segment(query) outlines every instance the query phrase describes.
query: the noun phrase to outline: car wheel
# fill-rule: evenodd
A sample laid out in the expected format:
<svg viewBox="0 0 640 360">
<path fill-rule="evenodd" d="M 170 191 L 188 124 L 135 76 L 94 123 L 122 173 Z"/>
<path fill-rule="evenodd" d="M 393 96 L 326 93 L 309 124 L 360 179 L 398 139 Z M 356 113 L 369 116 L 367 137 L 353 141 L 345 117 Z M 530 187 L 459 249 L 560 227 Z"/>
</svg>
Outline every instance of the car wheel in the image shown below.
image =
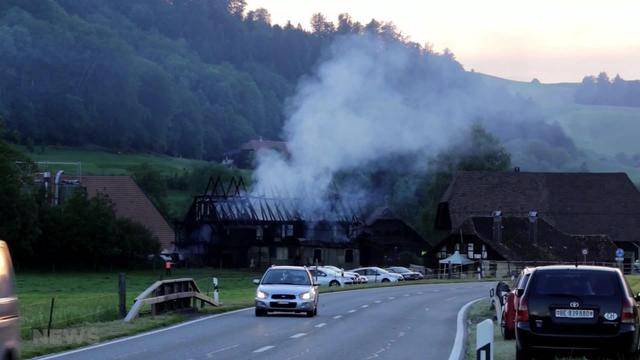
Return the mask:
<svg viewBox="0 0 640 360">
<path fill-rule="evenodd" d="M 262 317 L 267 315 L 267 311 L 263 309 L 260 309 L 256 308 L 255 311 L 255 316 L 258 317 Z"/>
<path fill-rule="evenodd" d="M 531 352 L 527 349 L 523 349 L 516 346 L 516 360 L 531 360 L 532 358 Z"/>
<path fill-rule="evenodd" d="M 383 283 L 387 283 L 391 281 L 390 280 L 386 278 L 384 278 L 380 281 Z"/>
<path fill-rule="evenodd" d="M 315 315 L 316 310 L 311 310 L 313 311 L 307 311 L 306 314 L 307 317 L 314 317 Z"/>
<path fill-rule="evenodd" d="M 318 312 L 318 310 L 317 305 L 315 309 L 314 307 L 313 315 L 316 316 L 317 316 Z"/>
<path fill-rule="evenodd" d="M 338 281 L 334 280 L 333 280 L 329 283 L 329 287 L 338 286 L 341 284 Z"/>
</svg>

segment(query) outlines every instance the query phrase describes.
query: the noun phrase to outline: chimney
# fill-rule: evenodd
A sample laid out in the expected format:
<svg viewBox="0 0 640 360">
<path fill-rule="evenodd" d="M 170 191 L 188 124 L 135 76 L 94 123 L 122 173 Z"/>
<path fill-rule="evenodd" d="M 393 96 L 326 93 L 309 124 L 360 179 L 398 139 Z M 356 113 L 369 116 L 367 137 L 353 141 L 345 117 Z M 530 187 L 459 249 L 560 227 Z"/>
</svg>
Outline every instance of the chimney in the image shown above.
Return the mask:
<svg viewBox="0 0 640 360">
<path fill-rule="evenodd" d="M 493 221 L 493 240 L 497 242 L 502 242 L 502 212 L 499 210 L 497 210 L 492 213 Z"/>
<path fill-rule="evenodd" d="M 529 222 L 529 242 L 535 245 L 537 245 L 538 221 L 538 212 L 534 210 L 533 210 L 528 213 Z"/>
</svg>

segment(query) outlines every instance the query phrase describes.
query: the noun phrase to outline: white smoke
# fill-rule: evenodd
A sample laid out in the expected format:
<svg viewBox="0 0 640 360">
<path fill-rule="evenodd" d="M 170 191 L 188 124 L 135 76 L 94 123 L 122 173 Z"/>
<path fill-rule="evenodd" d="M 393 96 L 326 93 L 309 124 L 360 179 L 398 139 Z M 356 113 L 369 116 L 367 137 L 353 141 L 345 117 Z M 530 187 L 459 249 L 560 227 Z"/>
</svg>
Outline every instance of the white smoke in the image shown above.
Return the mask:
<svg viewBox="0 0 640 360">
<path fill-rule="evenodd" d="M 288 158 L 274 152 L 259 154 L 254 184 L 255 192 L 268 194 L 276 189 L 292 197 L 303 198 L 310 211 L 324 210 L 326 195 L 336 174 L 371 165 L 389 157 L 419 154 L 416 165 L 426 165 L 428 155 L 434 155 L 449 145 L 456 136 L 465 132 L 473 122 L 489 112 L 506 111 L 500 103 L 500 94 L 493 91 L 491 87 L 473 80 L 471 74 L 463 71 L 459 64 L 442 55 L 433 54 L 395 42 L 364 35 L 340 38 L 331 47 L 325 59 L 311 77 L 303 79 L 289 104 L 290 112 L 284 131 L 290 154 Z M 363 191 L 354 187 L 348 193 Z"/>
</svg>

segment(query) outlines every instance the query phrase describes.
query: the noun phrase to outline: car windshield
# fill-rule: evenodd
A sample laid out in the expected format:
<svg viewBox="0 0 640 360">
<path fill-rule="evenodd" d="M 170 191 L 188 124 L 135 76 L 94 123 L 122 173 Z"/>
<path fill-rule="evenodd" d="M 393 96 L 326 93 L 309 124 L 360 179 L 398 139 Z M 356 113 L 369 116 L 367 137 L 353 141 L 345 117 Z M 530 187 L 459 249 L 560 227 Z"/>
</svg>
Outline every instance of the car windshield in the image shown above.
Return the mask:
<svg viewBox="0 0 640 360">
<path fill-rule="evenodd" d="M 309 277 L 305 270 L 285 269 L 271 269 L 265 274 L 261 284 L 266 285 L 284 284 L 291 285 L 311 285 Z"/>
<path fill-rule="evenodd" d="M 615 272 L 605 271 L 593 271 L 555 270 L 549 270 L 545 271 L 541 271 L 534 275 L 531 286 L 531 293 L 539 295 L 560 295 L 583 296 L 614 296 L 619 294 L 620 289 L 618 277 Z"/>
<path fill-rule="evenodd" d="M 393 267 L 389 269 L 391 270 L 398 273 L 410 273 L 412 272 L 408 269 L 403 267 Z"/>
<path fill-rule="evenodd" d="M 388 273 L 390 272 L 386 270 L 381 268 L 372 268 L 372 270 L 375 270 L 381 273 Z"/>
</svg>

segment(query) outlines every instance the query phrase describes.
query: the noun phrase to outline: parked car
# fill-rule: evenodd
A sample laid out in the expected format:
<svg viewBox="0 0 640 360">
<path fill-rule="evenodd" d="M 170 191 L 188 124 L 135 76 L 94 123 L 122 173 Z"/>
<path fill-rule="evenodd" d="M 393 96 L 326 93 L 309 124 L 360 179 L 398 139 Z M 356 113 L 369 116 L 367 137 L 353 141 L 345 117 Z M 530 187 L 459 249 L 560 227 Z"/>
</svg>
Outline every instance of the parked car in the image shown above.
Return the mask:
<svg viewBox="0 0 640 360">
<path fill-rule="evenodd" d="M 308 269 L 314 281 L 320 286 L 341 286 L 350 285 L 354 283 L 356 279 L 354 277 L 344 276 L 342 273 L 336 272 L 334 270 L 327 267 L 313 267 Z"/>
<path fill-rule="evenodd" d="M 352 270 L 351 271 L 359 274 L 367 278 L 368 282 L 379 283 L 385 283 L 403 281 L 402 275 L 398 274 L 391 273 L 381 268 L 377 267 L 365 267 Z"/>
<path fill-rule="evenodd" d="M 271 312 L 284 312 L 305 313 L 309 318 L 317 315 L 318 304 L 319 296 L 317 286 L 313 281 L 311 274 L 305 267 L 291 266 L 271 266 L 265 273 L 261 279 L 254 279 L 254 283 L 258 285 L 256 292 L 255 303 L 255 316 L 264 316 Z"/>
<path fill-rule="evenodd" d="M 367 283 L 367 279 L 365 277 L 358 274 L 354 272 L 348 271 L 344 271 L 346 270 L 333 266 L 329 265 L 325 265 L 324 267 L 335 271 L 336 272 L 343 274 L 343 276 L 351 277 L 354 278 L 354 283 L 356 284 L 360 284 Z"/>
<path fill-rule="evenodd" d="M 384 269 L 392 273 L 401 274 L 399 275 L 403 276 L 404 280 L 420 280 L 424 278 L 424 277 L 421 273 L 412 271 L 409 269 L 405 267 L 395 266 L 396 267 L 391 267 Z"/>
<path fill-rule="evenodd" d="M 20 329 L 19 321 L 18 302 L 14 286 L 14 276 L 11 257 L 6 242 L 0 240 L 0 318 L 2 318 L 2 326 L 0 326 L 0 354 L 3 359 L 16 359 L 20 358 L 19 353 Z"/>
<path fill-rule="evenodd" d="M 521 298 L 517 295 L 518 289 L 525 289 L 531 274 L 534 268 L 524 268 L 514 281 L 509 291 L 506 296 L 506 298 L 502 307 L 501 328 L 502 335 L 505 340 L 510 340 L 515 338 L 515 328 L 516 312 Z"/>
<path fill-rule="evenodd" d="M 639 344 L 639 334 L 638 295 L 634 296 L 622 273 L 618 269 L 593 266 L 546 266 L 537 268 L 531 273 L 526 289 L 517 289 L 520 301 L 516 316 L 516 360 L 530 359 L 539 350 L 560 349 L 614 352 L 622 354 L 624 358 L 636 358 Z"/>
</svg>

